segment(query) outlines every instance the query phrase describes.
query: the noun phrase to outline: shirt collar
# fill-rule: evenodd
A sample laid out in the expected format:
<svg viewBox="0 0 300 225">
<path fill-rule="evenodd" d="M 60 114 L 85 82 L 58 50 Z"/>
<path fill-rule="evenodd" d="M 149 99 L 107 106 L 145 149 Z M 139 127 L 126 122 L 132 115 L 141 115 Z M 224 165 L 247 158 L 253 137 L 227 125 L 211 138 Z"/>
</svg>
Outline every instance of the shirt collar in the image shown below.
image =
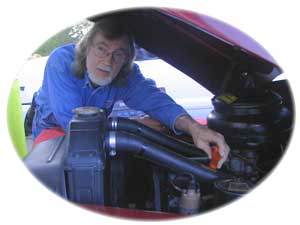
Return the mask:
<svg viewBox="0 0 300 225">
<path fill-rule="evenodd" d="M 89 73 L 85 72 L 84 77 L 84 86 L 82 87 L 87 88 L 89 88 L 87 87 L 93 88 L 93 87 L 89 78 L 88 79 L 88 74 Z"/>
</svg>

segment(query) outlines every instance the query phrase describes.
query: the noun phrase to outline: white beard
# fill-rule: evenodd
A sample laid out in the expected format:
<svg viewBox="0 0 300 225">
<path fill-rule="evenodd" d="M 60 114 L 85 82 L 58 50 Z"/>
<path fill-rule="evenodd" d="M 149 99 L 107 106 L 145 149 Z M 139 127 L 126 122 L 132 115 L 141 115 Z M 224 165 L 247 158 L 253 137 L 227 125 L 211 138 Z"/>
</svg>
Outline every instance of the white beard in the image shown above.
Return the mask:
<svg viewBox="0 0 300 225">
<path fill-rule="evenodd" d="M 101 86 L 105 86 L 111 83 L 113 79 L 113 76 L 110 75 L 105 78 L 104 79 L 94 75 L 95 74 L 89 73 L 88 75 L 90 80 L 95 84 Z"/>
</svg>

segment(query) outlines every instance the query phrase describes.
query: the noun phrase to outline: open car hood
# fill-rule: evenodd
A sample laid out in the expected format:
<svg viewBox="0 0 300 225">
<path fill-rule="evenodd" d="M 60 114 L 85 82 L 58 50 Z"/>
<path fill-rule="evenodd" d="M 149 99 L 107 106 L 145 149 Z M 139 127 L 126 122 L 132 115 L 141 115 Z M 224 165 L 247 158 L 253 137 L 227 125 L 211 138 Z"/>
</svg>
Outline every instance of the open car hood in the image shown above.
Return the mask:
<svg viewBox="0 0 300 225">
<path fill-rule="evenodd" d="M 117 16 L 129 26 L 135 37 L 136 43 L 140 46 L 153 53 L 189 76 L 216 95 L 225 92 L 239 93 L 245 91 L 249 85 L 260 88 L 271 81 L 277 76 L 282 73 L 282 70 L 268 52 L 255 41 L 244 33 L 229 25 L 210 17 L 193 12 L 175 9 L 163 8 L 146 8 L 114 12 L 113 15 Z M 111 14 L 103 14 L 87 18 L 92 21 L 96 21 Z"/>
</svg>

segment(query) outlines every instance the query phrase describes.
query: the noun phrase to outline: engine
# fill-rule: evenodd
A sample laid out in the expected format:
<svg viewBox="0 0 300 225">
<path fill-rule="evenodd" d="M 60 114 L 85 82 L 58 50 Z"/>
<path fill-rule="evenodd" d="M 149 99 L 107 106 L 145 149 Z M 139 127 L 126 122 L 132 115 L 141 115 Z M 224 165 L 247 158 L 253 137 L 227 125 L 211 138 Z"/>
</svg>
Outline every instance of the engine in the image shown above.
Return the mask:
<svg viewBox="0 0 300 225">
<path fill-rule="evenodd" d="M 166 131 L 158 131 L 133 120 L 115 117 L 107 117 L 105 110 L 93 107 L 87 107 L 77 108 L 66 136 L 53 139 L 40 144 L 23 160 L 27 166 L 37 178 L 53 191 L 66 199 L 79 204 L 87 204 L 182 214 L 195 214 L 207 211 L 245 195 L 274 167 L 284 152 L 291 130 L 292 118 L 290 110 L 282 104 L 282 97 L 273 91 L 266 91 L 255 95 L 238 98 L 232 95 L 224 94 L 213 98 L 214 109 L 208 117 L 207 122 L 209 127 L 224 134 L 225 138 L 231 149 L 228 160 L 220 170 L 215 170 L 209 167 L 210 161 L 204 153 L 193 145 L 189 136 L 173 136 Z"/>
</svg>

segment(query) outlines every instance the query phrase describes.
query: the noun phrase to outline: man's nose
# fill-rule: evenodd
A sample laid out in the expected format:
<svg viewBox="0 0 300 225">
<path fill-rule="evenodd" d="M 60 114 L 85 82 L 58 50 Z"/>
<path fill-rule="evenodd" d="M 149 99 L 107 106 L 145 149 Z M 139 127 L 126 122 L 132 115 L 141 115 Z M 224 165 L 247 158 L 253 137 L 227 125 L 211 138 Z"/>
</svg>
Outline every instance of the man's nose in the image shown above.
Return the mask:
<svg viewBox="0 0 300 225">
<path fill-rule="evenodd" d="M 106 65 L 111 65 L 112 63 L 112 53 L 108 52 L 107 53 L 104 58 L 103 61 Z"/>
</svg>

